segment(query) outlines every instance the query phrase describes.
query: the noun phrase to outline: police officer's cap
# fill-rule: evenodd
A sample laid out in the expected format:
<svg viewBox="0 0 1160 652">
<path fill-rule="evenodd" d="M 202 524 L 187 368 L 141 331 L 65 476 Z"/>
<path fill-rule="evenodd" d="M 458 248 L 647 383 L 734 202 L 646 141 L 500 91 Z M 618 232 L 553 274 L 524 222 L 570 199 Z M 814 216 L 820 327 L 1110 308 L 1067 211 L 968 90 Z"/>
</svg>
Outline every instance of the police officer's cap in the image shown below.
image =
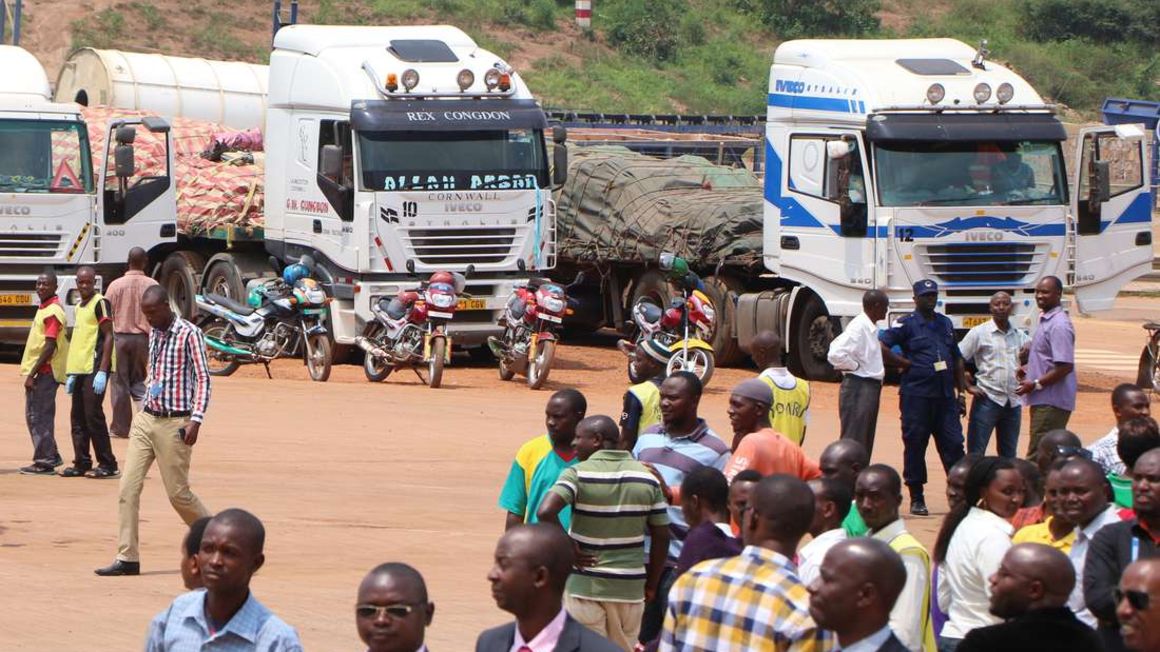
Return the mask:
<svg viewBox="0 0 1160 652">
<path fill-rule="evenodd" d="M 920 296 L 933 293 L 938 294 L 938 287 L 937 283 L 929 279 L 923 279 L 913 284 L 913 290 L 914 296 Z"/>
</svg>

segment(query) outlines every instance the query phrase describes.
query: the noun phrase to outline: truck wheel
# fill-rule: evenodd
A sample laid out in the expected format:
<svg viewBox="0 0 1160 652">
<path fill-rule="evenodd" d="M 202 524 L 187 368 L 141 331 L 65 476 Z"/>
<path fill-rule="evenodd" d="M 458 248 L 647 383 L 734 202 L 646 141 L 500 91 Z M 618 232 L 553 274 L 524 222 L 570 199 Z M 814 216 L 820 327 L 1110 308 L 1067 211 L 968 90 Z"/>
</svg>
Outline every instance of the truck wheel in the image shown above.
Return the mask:
<svg viewBox="0 0 1160 652">
<path fill-rule="evenodd" d="M 795 314 L 789 357 L 794 373 L 802 376 L 809 380 L 837 381 L 840 377 L 827 360 L 829 345 L 838 334 L 822 301 L 816 296 L 810 296 L 802 307 L 801 311 Z"/>
<path fill-rule="evenodd" d="M 706 293 L 710 298 L 716 313 L 713 335 L 710 343 L 714 348 L 717 364 L 722 367 L 741 363 L 745 358 L 734 333 L 736 318 L 736 305 L 733 299 L 743 291 L 741 282 L 729 276 L 721 275 L 704 278 Z"/>
<path fill-rule="evenodd" d="M 199 287 L 198 279 L 204 267 L 204 258 L 197 253 L 186 251 L 177 251 L 167 257 L 161 268 L 159 282 L 168 292 L 172 309 L 181 317 L 188 320 L 192 319 L 196 313 L 196 308 L 194 299 Z"/>
<path fill-rule="evenodd" d="M 663 308 L 667 307 L 673 295 L 665 277 L 659 270 L 648 270 L 634 283 L 631 302 L 627 307 L 626 314 L 631 321 L 631 310 L 641 299 L 646 299 Z"/>
<path fill-rule="evenodd" d="M 246 302 L 245 287 L 237 270 L 233 265 L 222 262 L 213 265 L 205 276 L 203 283 L 203 292 L 218 294 L 242 303 Z"/>
</svg>

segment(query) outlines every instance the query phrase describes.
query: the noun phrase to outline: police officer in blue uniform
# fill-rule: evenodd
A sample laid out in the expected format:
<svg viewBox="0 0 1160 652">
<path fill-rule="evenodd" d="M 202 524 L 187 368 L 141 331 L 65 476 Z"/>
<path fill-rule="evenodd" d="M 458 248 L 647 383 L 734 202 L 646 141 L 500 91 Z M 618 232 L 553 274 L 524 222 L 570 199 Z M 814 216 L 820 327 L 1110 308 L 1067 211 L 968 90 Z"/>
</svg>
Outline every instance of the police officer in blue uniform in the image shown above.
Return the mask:
<svg viewBox="0 0 1160 652">
<path fill-rule="evenodd" d="M 964 443 L 960 416 L 965 413 L 965 383 L 964 362 L 955 339 L 953 324 L 946 316 L 935 311 L 938 300 L 938 286 L 933 280 L 925 279 L 913 284 L 916 312 L 901 318 L 880 335 L 885 364 L 901 369 L 900 403 L 904 453 L 903 479 L 910 493 L 912 515 L 925 516 L 929 514 L 924 498 L 923 487 L 927 481 L 925 454 L 932 434 L 945 472 L 964 456 Z M 896 346 L 901 349 L 901 357 L 890 349 Z"/>
</svg>

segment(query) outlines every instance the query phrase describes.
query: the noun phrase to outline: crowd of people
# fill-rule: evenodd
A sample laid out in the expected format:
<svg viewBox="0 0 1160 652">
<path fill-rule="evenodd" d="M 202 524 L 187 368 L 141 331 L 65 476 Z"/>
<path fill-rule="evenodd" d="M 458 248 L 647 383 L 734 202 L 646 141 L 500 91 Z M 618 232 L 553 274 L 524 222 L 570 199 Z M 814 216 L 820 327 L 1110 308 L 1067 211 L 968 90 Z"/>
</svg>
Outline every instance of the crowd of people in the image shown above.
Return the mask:
<svg viewBox="0 0 1160 652">
<path fill-rule="evenodd" d="M 931 280 L 914 284 L 915 312 L 880 330 L 890 306 L 885 293 L 866 292 L 862 314 L 832 343 L 829 360 L 844 375 L 839 395 L 840 434 L 815 461 L 800 448 L 809 430 L 810 384 L 785 368 L 779 335 L 762 331 L 751 345 L 761 373 L 732 387 L 728 403 L 729 441 L 718 435 L 700 410 L 703 385 L 692 372 L 665 373 L 669 349 L 648 339 L 631 351 L 636 376 L 648 379 L 627 389 L 621 418 L 588 414 L 587 398 L 574 388 L 556 391 L 545 404 L 545 433 L 519 447 L 498 495 L 505 522 L 487 578 L 496 604 L 515 620 L 479 634 L 475 649 L 500 652 L 678 650 L 814 650 L 943 652 L 1044 649 L 1160 652 L 1160 426 L 1149 416 L 1149 398 L 1138 386 L 1120 385 L 1110 395 L 1116 427 L 1088 449 L 1065 426 L 1075 406 L 1074 331 L 1060 304 L 1063 284 L 1049 276 L 1035 289 L 1041 323 L 1030 338 L 1010 324 L 1011 298 L 1000 291 L 990 301 L 992 320 L 971 330 L 959 345 L 950 320 L 936 311 L 938 288 Z M 156 461 L 172 506 L 190 527 L 180 549 L 185 592 L 151 622 L 146 650 L 301 650 L 297 632 L 258 601 L 249 584 L 264 562 L 265 529 L 257 516 L 236 507 L 212 514 L 188 487 L 189 462 L 211 394 L 201 331 L 172 312 L 166 291 L 139 274 L 104 297 L 94 291 L 91 267 L 78 272 L 77 325 L 69 342 L 51 273 L 36 282 L 41 301 L 22 364 L 35 461 L 21 472 L 47 476 L 63 465 L 50 428 L 58 385 L 71 395 L 74 460 L 61 477 L 120 478 L 118 552 L 98 576 L 139 575 L 138 508 L 146 472 Z M 422 652 L 436 609 L 419 569 L 393 561 L 371 569 L 356 590 L 356 630 L 370 652 Z M 902 516 L 905 487 L 911 516 L 927 516 L 925 451 L 933 437 L 946 474 L 949 511 L 929 549 L 908 531 Z M 901 372 L 902 471 L 871 460 L 882 383 L 889 368 Z M 130 438 L 123 465 L 113 458 L 100 399 L 107 385 L 117 388 L 112 433 Z M 1031 435 L 1025 459 L 1016 458 L 1022 408 L 1030 407 Z M 144 252 L 133 252 L 130 267 L 142 270 Z M 985 455 L 994 431 L 999 455 Z M 965 447 L 961 417 L 968 416 Z"/>
</svg>

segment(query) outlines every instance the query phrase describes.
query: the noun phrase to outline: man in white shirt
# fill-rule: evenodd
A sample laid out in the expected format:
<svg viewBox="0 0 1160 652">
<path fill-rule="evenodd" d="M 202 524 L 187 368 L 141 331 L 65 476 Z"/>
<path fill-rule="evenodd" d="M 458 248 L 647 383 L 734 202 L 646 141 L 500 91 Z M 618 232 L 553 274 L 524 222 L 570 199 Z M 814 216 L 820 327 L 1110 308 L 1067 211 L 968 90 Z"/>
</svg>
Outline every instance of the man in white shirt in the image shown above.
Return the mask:
<svg viewBox="0 0 1160 652">
<path fill-rule="evenodd" d="M 807 587 L 810 593 L 810 615 L 819 626 L 834 631 L 842 652 L 909 652 L 892 632 L 889 623 L 891 611 L 905 584 L 907 574 L 901 559 L 886 543 L 870 538 L 858 538 L 840 542 L 831 548 L 825 557 L 824 570 L 818 579 Z"/>
<path fill-rule="evenodd" d="M 1011 296 L 1004 292 L 997 292 L 990 299 L 989 308 L 992 319 L 971 329 L 959 345 L 964 360 L 975 364 L 974 382 L 968 385 L 967 391 L 973 396 L 968 426 L 967 453 L 985 455 L 993 431 L 997 430 L 997 450 L 1001 457 L 1016 458 L 1023 403 L 1015 392 L 1018 387 L 1019 352 L 1031 339 L 1027 333 L 1011 325 L 1009 319 L 1012 309 Z"/>
<path fill-rule="evenodd" d="M 1112 408 L 1116 423 L 1109 433 L 1088 447 L 1094 461 L 1102 467 L 1106 475 L 1125 475 L 1126 468 L 1118 453 L 1117 447 L 1120 426 L 1132 418 L 1150 416 L 1150 403 L 1148 395 L 1136 385 L 1125 383 L 1117 386 L 1113 391 L 1111 397 Z"/>
<path fill-rule="evenodd" d="M 906 573 L 905 584 L 890 613 L 890 626 L 897 637 L 909 651 L 934 652 L 935 644 L 933 625 L 930 615 L 931 601 L 931 564 L 929 552 L 907 531 L 899 513 L 902 503 L 902 480 L 897 471 L 885 464 L 873 464 L 859 474 L 855 487 L 855 505 L 869 529 L 869 536 L 885 543 L 901 556 Z"/>
<path fill-rule="evenodd" d="M 821 564 L 827 553 L 834 545 L 848 538 L 842 524 L 851 508 L 852 490 L 847 484 L 835 478 L 818 478 L 807 482 L 814 495 L 815 501 L 814 516 L 808 531 L 812 540 L 800 549 L 798 555 L 798 577 L 807 588 L 819 575 Z"/>
<path fill-rule="evenodd" d="M 872 455 L 882 384 L 885 372 L 878 336 L 878 322 L 885 319 L 890 303 L 885 293 L 879 290 L 869 290 L 862 296 L 863 312 L 853 319 L 842 333 L 831 343 L 828 354 L 828 360 L 835 369 L 843 373 L 839 396 L 839 412 L 841 427 L 841 438 L 858 439 Z"/>
<path fill-rule="evenodd" d="M 1075 458 L 1066 464 L 1058 473 L 1056 507 L 1067 520 L 1076 524 L 1075 537 L 1069 555 L 1077 577 L 1082 578 L 1084 574 L 1085 562 L 1092 538 L 1104 526 L 1121 521 L 1117 507 L 1109 501 L 1106 486 L 1106 479 L 1100 466 L 1094 462 L 1081 458 Z M 1080 620 L 1093 628 L 1097 626 L 1097 620 L 1087 608 L 1084 599 L 1082 582 L 1077 582 L 1069 600 L 1068 605 Z"/>
</svg>

